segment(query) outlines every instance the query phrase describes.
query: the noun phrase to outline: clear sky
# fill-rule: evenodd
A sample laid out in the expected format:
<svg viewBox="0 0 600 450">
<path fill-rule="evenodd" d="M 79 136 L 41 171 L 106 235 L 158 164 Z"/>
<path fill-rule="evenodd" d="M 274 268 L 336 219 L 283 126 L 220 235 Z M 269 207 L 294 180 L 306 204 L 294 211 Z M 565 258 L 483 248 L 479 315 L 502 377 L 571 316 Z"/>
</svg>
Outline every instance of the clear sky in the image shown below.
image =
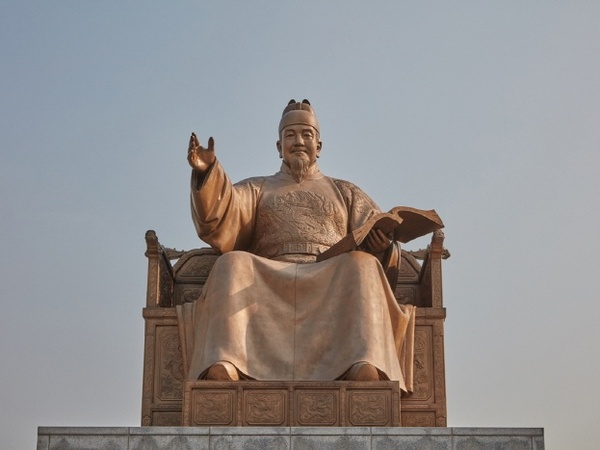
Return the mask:
<svg viewBox="0 0 600 450">
<path fill-rule="evenodd" d="M 70 1 L 23 2 L 7 0 L 0 3 L 0 338 L 0 438 L 5 449 L 33 449 L 38 426 L 139 426 L 140 418 L 146 266 L 144 232 L 154 228 L 162 244 L 184 250 L 201 246 L 190 220 L 186 152 L 190 131 L 196 131 L 203 142 L 214 135 L 217 154 L 233 180 L 274 173 L 279 165 L 275 145 L 279 116 L 289 98 L 310 98 L 322 125 L 322 172 L 357 183 L 386 210 L 398 204 L 437 210 L 446 223 L 446 245 L 453 257 L 444 262 L 448 424 L 455 427 L 545 427 L 547 449 L 597 449 L 600 361 L 599 234 L 600 204 L 600 1 L 439 1 L 170 2 Z M 407 249 L 423 248 L 427 239 L 407 245 Z"/>
</svg>

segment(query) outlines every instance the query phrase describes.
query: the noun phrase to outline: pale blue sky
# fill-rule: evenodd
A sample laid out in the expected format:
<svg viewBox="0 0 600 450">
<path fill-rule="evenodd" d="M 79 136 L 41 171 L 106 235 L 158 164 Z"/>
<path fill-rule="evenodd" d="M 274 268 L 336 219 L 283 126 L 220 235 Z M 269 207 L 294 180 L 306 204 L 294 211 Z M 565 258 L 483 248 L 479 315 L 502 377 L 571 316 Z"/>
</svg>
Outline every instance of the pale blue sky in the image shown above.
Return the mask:
<svg viewBox="0 0 600 450">
<path fill-rule="evenodd" d="M 202 141 L 214 135 L 217 154 L 233 180 L 276 172 L 279 164 L 275 147 L 279 116 L 289 98 L 309 98 L 319 115 L 324 146 L 320 165 L 324 173 L 356 182 L 386 210 L 398 204 L 437 210 L 446 222 L 446 244 L 453 256 L 444 263 L 448 408 L 450 427 L 545 427 L 547 449 L 594 449 L 597 445 L 600 364 L 598 230 L 600 215 L 600 2 L 591 1 L 323 2 L 158 2 L 78 1 L 22 2 L 6 0 L 0 4 L 0 293 L 3 312 L 0 316 L 0 436 L 7 449 L 34 448 L 37 426 L 138 426 L 140 418 L 146 268 L 144 231 L 155 228 L 163 245 L 187 249 L 201 246 L 190 221 L 186 154 L 189 132 L 196 131 Z M 422 240 L 406 246 L 412 250 L 427 244 Z"/>
</svg>

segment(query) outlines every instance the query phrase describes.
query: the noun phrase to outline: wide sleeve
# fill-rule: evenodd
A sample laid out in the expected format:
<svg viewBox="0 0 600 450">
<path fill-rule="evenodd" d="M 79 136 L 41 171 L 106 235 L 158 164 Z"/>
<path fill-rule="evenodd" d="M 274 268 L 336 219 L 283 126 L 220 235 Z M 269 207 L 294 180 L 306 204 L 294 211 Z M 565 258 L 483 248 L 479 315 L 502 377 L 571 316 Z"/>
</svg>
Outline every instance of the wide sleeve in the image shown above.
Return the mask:
<svg viewBox="0 0 600 450">
<path fill-rule="evenodd" d="M 370 217 L 381 212 L 376 203 L 362 190 L 354 184 L 344 180 L 334 179 L 333 181 L 344 199 L 348 210 L 348 232 L 352 231 L 364 224 Z M 376 255 L 384 268 L 390 287 L 395 290 L 401 258 L 401 248 L 399 242 L 392 241 L 389 247 L 382 254 Z"/>
<path fill-rule="evenodd" d="M 344 180 L 333 179 L 334 183 L 344 200 L 348 213 L 348 233 L 361 226 L 372 216 L 381 212 L 379 208 L 376 204 L 367 194 L 354 184 Z"/>
<path fill-rule="evenodd" d="M 192 170 L 191 187 L 191 205 L 192 217 L 198 236 L 218 251 L 222 253 L 234 250 L 246 250 L 250 245 L 254 229 L 256 208 L 262 182 L 262 178 L 257 178 L 246 180 L 235 185 L 232 184 L 219 162 L 215 161 L 207 173 L 203 174 Z"/>
</svg>

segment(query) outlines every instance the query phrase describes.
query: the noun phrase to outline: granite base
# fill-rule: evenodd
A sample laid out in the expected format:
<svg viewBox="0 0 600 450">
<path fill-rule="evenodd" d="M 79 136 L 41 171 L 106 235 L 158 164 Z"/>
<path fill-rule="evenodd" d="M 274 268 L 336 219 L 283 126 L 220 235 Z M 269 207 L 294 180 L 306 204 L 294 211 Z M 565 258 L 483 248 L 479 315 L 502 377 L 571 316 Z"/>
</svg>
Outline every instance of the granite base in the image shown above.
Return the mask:
<svg viewBox="0 0 600 450">
<path fill-rule="evenodd" d="M 542 428 L 409 428 L 387 427 L 90 427 L 39 427 L 37 450 L 151 450 L 177 450 L 272 449 L 295 450 L 336 449 L 342 450 L 355 449 L 391 450 L 400 448 L 409 450 L 544 450 L 544 433 Z"/>
</svg>

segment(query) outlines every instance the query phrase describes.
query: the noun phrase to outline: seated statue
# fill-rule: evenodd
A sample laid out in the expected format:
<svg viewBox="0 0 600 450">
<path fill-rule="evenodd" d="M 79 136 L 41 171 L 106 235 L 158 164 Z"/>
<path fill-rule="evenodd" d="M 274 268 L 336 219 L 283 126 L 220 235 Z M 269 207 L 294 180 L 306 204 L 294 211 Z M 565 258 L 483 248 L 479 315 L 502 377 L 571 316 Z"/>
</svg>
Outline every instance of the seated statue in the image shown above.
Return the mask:
<svg viewBox="0 0 600 450">
<path fill-rule="evenodd" d="M 193 336 L 188 378 L 215 380 L 349 380 L 358 381 L 397 380 L 404 391 L 410 390 L 410 382 L 405 375 L 405 365 L 412 364 L 410 328 L 414 326 L 414 306 L 398 305 L 386 274 L 386 269 L 397 270 L 400 247 L 387 234 L 374 227 L 357 251 L 351 251 L 317 263 L 316 257 L 381 210 L 362 190 L 350 182 L 328 177 L 320 172 L 317 163 L 322 148 L 319 123 L 310 102 L 291 100 L 283 112 L 279 126 L 279 139 L 276 144 L 282 164 L 275 175 L 251 178 L 232 184 L 215 155 L 213 137 L 204 148 L 193 132 L 189 141 L 188 160 L 192 168 L 191 185 L 191 204 L 193 220 L 199 237 L 222 254 L 215 263 L 200 298 L 194 302 L 189 321 Z"/>
</svg>

